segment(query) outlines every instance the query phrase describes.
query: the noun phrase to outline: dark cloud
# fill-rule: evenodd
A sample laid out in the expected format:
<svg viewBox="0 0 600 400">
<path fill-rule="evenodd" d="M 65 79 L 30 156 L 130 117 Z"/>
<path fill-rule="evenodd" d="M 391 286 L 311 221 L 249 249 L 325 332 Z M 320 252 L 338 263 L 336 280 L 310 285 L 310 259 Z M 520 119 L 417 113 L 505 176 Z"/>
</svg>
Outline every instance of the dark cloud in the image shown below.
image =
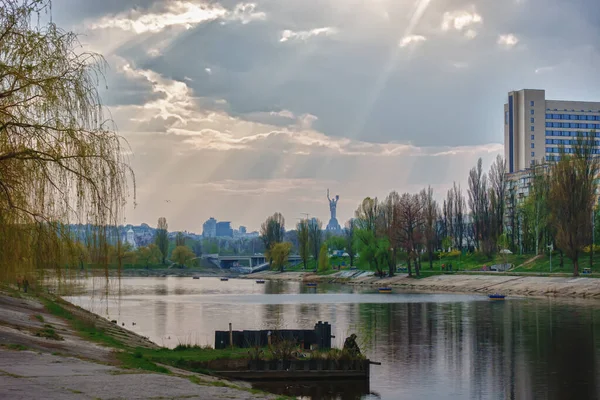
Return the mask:
<svg viewBox="0 0 600 400">
<path fill-rule="evenodd" d="M 405 29 L 410 2 L 389 3 L 390 27 L 368 27 L 361 34 L 351 27 L 358 22 L 367 3 L 356 3 L 363 8 L 352 7 L 346 12 L 340 13 L 334 0 L 316 14 L 317 2 L 258 2 L 257 10 L 268 12 L 267 20 L 246 24 L 213 22 L 202 24 L 181 34 L 157 57 L 148 56 L 147 51 L 153 41 L 160 40 L 161 34 L 150 35 L 143 41 L 123 46 L 116 53 L 133 60 L 140 68 L 150 69 L 174 79 L 192 78 L 189 84 L 199 96 L 226 99 L 234 116 L 286 108 L 296 114 L 309 113 L 319 117 L 314 127 L 330 135 L 380 142 L 393 140 L 425 145 L 456 145 L 481 144 L 502 140 L 502 103 L 509 90 L 536 85 L 552 93 L 577 92 L 580 87 L 600 89 L 600 81 L 590 81 L 592 70 L 590 63 L 597 55 L 591 47 L 589 57 L 580 56 L 577 65 L 572 67 L 572 79 L 564 85 L 556 74 L 540 79 L 535 73 L 536 68 L 557 64 L 562 56 L 585 45 L 587 38 L 597 37 L 598 23 L 588 17 L 590 9 L 599 9 L 593 1 L 578 0 L 570 4 L 566 13 L 568 21 L 583 20 L 581 24 L 565 23 L 565 6 L 561 1 L 524 0 L 520 2 L 479 1 L 474 9 L 471 2 L 457 0 L 443 3 L 433 2 L 415 31 L 430 37 L 414 52 L 398 50 L 397 44 Z M 483 17 L 483 23 L 476 26 L 479 35 L 473 40 L 464 39 L 463 32 L 439 33 L 442 13 L 461 9 L 473 10 Z M 305 41 L 278 42 L 283 29 L 308 30 L 326 26 L 336 26 L 340 34 L 328 37 L 313 37 Z M 524 48 L 504 51 L 496 45 L 498 34 L 514 33 Z M 464 69 L 452 67 L 456 64 L 465 65 Z"/>
</svg>

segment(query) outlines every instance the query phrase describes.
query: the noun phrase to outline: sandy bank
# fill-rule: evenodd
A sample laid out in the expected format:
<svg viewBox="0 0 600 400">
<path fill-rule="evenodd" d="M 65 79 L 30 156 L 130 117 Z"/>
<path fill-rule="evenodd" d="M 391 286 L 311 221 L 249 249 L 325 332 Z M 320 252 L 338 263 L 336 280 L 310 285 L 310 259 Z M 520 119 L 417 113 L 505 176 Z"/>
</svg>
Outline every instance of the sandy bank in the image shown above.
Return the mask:
<svg viewBox="0 0 600 400">
<path fill-rule="evenodd" d="M 600 279 L 583 277 L 550 277 L 516 276 L 496 274 L 482 275 L 459 274 L 451 275 L 441 275 L 420 279 L 413 279 L 404 274 L 389 278 L 376 278 L 370 273 L 362 273 L 358 271 L 344 271 L 330 275 L 322 276 L 310 273 L 294 272 L 288 272 L 280 273 L 269 271 L 250 275 L 249 279 L 264 279 L 294 281 L 318 281 L 356 285 L 389 286 L 412 290 L 475 293 L 486 293 L 501 292 L 508 295 L 531 296 L 545 296 L 600 299 Z"/>
</svg>

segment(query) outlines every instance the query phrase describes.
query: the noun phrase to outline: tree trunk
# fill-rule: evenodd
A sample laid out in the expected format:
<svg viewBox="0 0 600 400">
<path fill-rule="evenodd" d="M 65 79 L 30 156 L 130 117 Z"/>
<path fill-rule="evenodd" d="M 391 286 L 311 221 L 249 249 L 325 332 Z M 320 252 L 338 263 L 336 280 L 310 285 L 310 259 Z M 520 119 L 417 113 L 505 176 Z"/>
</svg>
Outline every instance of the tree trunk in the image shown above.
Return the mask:
<svg viewBox="0 0 600 400">
<path fill-rule="evenodd" d="M 430 270 L 433 270 L 433 251 L 430 250 L 429 253 L 429 260 Z"/>
<path fill-rule="evenodd" d="M 411 263 L 410 252 L 407 259 L 408 275 L 409 277 L 412 276 L 412 272 Z"/>
<path fill-rule="evenodd" d="M 392 252 L 392 260 L 390 260 L 389 265 L 389 275 L 390 277 L 394 276 L 395 272 L 396 262 L 397 251 L 395 248 Z"/>
<path fill-rule="evenodd" d="M 563 251 L 561 249 L 559 250 L 560 258 L 559 266 L 561 269 L 564 265 L 564 258 Z"/>
<path fill-rule="evenodd" d="M 353 260 L 354 262 L 354 256 L 352 255 L 349 256 L 350 260 L 350 266 L 348 267 L 352 267 L 354 263 Z"/>
<path fill-rule="evenodd" d="M 418 254 L 416 254 L 415 261 L 415 272 L 417 277 L 421 276 L 420 275 L 420 258 Z"/>
<path fill-rule="evenodd" d="M 579 260 L 575 259 L 573 261 L 573 276 L 579 276 L 579 270 L 578 261 Z"/>
</svg>

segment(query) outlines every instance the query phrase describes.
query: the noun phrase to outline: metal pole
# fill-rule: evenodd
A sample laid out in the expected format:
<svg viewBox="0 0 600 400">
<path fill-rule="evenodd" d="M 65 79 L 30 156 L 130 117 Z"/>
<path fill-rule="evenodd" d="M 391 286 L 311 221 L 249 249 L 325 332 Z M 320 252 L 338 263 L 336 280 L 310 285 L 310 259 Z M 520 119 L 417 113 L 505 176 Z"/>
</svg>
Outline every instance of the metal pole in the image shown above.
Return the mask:
<svg viewBox="0 0 600 400">
<path fill-rule="evenodd" d="M 232 323 L 229 323 L 229 334 L 230 348 L 233 349 L 233 340 L 232 327 Z"/>
</svg>

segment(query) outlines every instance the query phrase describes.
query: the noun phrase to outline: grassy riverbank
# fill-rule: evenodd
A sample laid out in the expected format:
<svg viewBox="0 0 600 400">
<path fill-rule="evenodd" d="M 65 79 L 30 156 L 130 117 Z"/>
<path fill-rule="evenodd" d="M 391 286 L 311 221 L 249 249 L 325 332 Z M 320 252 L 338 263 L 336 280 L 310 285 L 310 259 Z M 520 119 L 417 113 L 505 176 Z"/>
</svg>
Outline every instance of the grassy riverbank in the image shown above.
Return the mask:
<svg viewBox="0 0 600 400">
<path fill-rule="evenodd" d="M 43 363 L 46 376 L 52 376 L 54 368 L 63 368 L 71 364 L 76 368 L 82 362 L 91 370 L 99 370 L 97 379 L 104 382 L 110 393 L 111 382 L 123 374 L 132 374 L 132 381 L 146 379 L 147 373 L 165 377 L 150 380 L 165 382 L 160 387 L 149 389 L 148 396 L 165 398 L 185 396 L 194 397 L 194 387 L 200 385 L 210 398 L 226 397 L 233 399 L 286 399 L 253 389 L 250 384 L 222 379 L 210 375 L 209 366 L 216 360 L 236 360 L 248 357 L 248 349 L 222 350 L 185 346 L 172 350 L 161 348 L 148 340 L 113 323 L 73 305 L 57 297 L 45 294 L 23 293 L 7 287 L 0 287 L 0 358 L 21 359 L 15 352 L 32 353 L 21 358 L 35 357 L 33 364 Z M 6 366 L 0 369 L 0 384 L 9 372 Z M 110 398 L 128 398 L 116 392 Z M 183 384 L 191 393 L 180 393 Z M 73 377 L 73 382 L 85 377 L 77 375 Z M 57 370 L 57 379 L 63 375 Z M 140 390 L 144 390 L 145 384 L 140 384 Z M 104 396 L 93 395 L 92 398 Z M 182 384 L 182 378 L 187 382 Z"/>
<path fill-rule="evenodd" d="M 573 272 L 573 262 L 565 256 L 561 261 L 560 253 L 555 251 L 551 259 L 549 254 L 532 255 L 528 254 L 521 255 L 517 254 L 510 254 L 504 255 L 498 254 L 488 257 L 480 253 L 463 253 L 455 251 L 450 253 L 437 253 L 431 263 L 424 255 L 421 261 L 421 272 L 424 277 L 441 274 L 447 271 L 450 265 L 453 272 L 483 272 L 491 266 L 499 264 L 512 264 L 509 273 L 516 273 L 559 276 L 567 276 Z M 324 271 L 317 271 L 314 260 L 308 260 L 306 271 L 302 264 L 286 267 L 285 272 L 300 272 L 313 271 L 320 275 L 330 275 L 337 272 L 340 265 L 342 270 L 347 269 L 350 264 L 350 257 L 331 257 L 329 263 L 331 267 Z M 600 277 L 600 254 L 593 258 L 590 264 L 590 253 L 582 253 L 579 262 L 580 274 L 586 268 L 591 268 L 593 277 Z M 357 258 L 354 264 L 355 268 L 362 271 L 371 271 L 370 266 Z M 398 267 L 406 269 L 407 265 L 406 255 L 401 253 L 398 257 Z"/>
</svg>

